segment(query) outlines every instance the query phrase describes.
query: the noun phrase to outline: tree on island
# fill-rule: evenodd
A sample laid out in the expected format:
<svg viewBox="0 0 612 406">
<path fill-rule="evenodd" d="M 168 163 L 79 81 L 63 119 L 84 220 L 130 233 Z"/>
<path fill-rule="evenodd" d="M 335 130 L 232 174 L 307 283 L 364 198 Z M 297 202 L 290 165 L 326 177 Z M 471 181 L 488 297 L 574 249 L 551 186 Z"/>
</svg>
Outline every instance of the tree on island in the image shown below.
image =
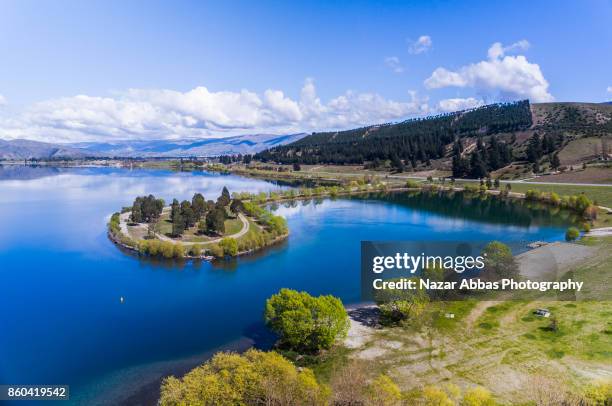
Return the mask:
<svg viewBox="0 0 612 406">
<path fill-rule="evenodd" d="M 337 339 L 345 337 L 348 331 L 349 322 L 347 313 L 340 299 L 330 295 L 314 297 L 305 292 L 298 292 L 294 290 L 283 288 L 276 294 L 271 296 L 267 301 L 264 315 L 266 324 L 276 333 L 280 336 L 280 344 L 296 351 L 307 352 L 317 352 L 322 349 L 329 349 Z"/>
<path fill-rule="evenodd" d="M 137 223 L 146 222 L 150 222 L 156 219 L 160 216 L 164 206 L 164 201 L 161 199 L 156 199 L 152 194 L 147 196 L 140 196 L 135 199 L 132 208 L 131 221 Z"/>
<path fill-rule="evenodd" d="M 134 201 L 132 208 L 131 219 L 132 222 L 136 223 L 140 223 L 143 221 L 142 210 L 142 205 L 138 198 Z"/>
<path fill-rule="evenodd" d="M 185 227 L 188 228 L 194 226 L 197 220 L 196 217 L 194 210 L 193 210 L 190 202 L 186 200 L 181 203 L 181 215 L 185 224 Z"/>
<path fill-rule="evenodd" d="M 206 216 L 206 229 L 208 233 L 215 234 L 223 234 L 225 231 L 225 224 L 224 224 L 226 217 L 226 213 L 224 209 L 217 207 L 216 208 L 208 212 Z"/>
<path fill-rule="evenodd" d="M 217 201 L 217 204 L 223 206 L 223 207 L 228 205 L 229 204 L 230 204 L 231 199 L 230 194 L 227 188 L 228 187 L 223 186 L 222 192 Z"/>
<path fill-rule="evenodd" d="M 244 206 L 241 200 L 239 199 L 233 199 L 230 205 L 230 211 L 237 215 L 240 212 L 244 211 Z"/>
<path fill-rule="evenodd" d="M 176 237 L 180 236 L 184 232 L 185 228 L 185 221 L 181 213 L 181 207 L 179 204 L 178 200 L 174 199 L 171 208 L 172 235 Z"/>
<path fill-rule="evenodd" d="M 205 214 L 206 210 L 206 203 L 205 199 L 203 195 L 199 193 L 195 193 L 192 199 L 191 206 L 191 207 L 194 212 L 196 219 L 197 220 L 198 220 Z"/>
</svg>

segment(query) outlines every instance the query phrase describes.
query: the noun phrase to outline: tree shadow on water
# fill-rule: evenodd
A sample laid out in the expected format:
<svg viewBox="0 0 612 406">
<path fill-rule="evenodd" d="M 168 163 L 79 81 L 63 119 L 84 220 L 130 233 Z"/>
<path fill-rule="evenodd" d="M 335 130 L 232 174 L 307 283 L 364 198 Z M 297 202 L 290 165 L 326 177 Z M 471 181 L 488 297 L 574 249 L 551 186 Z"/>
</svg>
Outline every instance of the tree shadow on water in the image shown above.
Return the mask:
<svg viewBox="0 0 612 406">
<path fill-rule="evenodd" d="M 263 322 L 256 322 L 247 326 L 244 330 L 243 335 L 253 341 L 253 347 L 260 350 L 268 350 L 273 347 L 278 338 L 278 336 L 268 329 Z"/>
</svg>

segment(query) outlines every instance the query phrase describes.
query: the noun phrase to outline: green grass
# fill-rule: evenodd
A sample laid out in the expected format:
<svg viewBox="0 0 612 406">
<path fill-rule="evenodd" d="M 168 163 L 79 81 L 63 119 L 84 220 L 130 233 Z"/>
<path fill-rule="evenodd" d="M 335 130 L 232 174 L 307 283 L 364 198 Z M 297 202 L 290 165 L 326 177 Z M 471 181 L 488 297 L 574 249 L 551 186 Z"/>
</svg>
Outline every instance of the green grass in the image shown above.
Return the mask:
<svg viewBox="0 0 612 406">
<path fill-rule="evenodd" d="M 430 303 L 430 306 L 432 325 L 435 328 L 443 331 L 448 330 L 452 330 L 462 325 L 462 319 L 469 314 L 478 301 L 470 299 L 468 300 L 444 302 L 443 301 Z M 450 313 L 454 314 L 454 318 L 447 318 L 445 313 Z"/>
<path fill-rule="evenodd" d="M 241 220 L 238 218 L 233 218 L 225 220 L 225 231 L 224 235 L 230 235 L 238 233 L 242 229 L 243 225 Z"/>
<path fill-rule="evenodd" d="M 576 195 L 584 192 L 587 197 L 592 200 L 603 206 L 612 207 L 612 187 L 600 186 L 579 186 L 540 184 L 532 184 L 512 183 L 511 186 L 513 192 L 525 193 L 528 190 L 536 190 L 549 193 L 551 192 L 555 192 L 561 196 L 566 195 Z"/>
</svg>

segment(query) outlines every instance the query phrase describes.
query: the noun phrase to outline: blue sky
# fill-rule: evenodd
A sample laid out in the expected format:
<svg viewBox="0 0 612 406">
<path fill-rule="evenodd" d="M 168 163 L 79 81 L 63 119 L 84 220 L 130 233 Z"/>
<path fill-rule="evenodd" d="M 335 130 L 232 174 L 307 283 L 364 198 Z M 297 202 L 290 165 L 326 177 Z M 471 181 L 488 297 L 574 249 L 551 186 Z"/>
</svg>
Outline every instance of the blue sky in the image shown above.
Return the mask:
<svg viewBox="0 0 612 406">
<path fill-rule="evenodd" d="M 612 99 L 612 1 L 510 1 L 500 5 L 490 1 L 354 2 L 125 2 L 59 1 L 49 2 L 3 1 L 0 16 L 0 138 L 26 138 L 57 141 L 203 137 L 259 132 L 277 133 L 347 127 L 441 112 L 490 102 L 526 98 L 536 101 L 603 101 Z"/>
</svg>

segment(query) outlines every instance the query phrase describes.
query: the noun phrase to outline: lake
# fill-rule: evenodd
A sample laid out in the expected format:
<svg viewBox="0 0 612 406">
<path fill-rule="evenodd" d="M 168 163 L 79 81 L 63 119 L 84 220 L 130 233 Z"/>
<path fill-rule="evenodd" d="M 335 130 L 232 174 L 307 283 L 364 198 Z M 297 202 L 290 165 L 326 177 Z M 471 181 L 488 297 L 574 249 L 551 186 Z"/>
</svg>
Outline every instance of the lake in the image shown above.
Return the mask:
<svg viewBox="0 0 612 406">
<path fill-rule="evenodd" d="M 261 324 L 264 300 L 284 286 L 316 294 L 334 294 L 347 303 L 359 302 L 359 254 L 361 240 L 455 240 L 550 241 L 562 239 L 567 225 L 566 220 L 527 207 L 490 200 L 467 202 L 459 196 L 444 198 L 402 194 L 380 199 L 374 197 L 298 202 L 274 208 L 289 221 L 290 235 L 287 241 L 250 257 L 219 263 L 153 261 L 122 252 L 106 237 L 106 223 L 111 213 L 131 204 L 135 196 L 152 193 L 170 202 L 172 198 L 187 199 L 199 191 L 208 199 L 216 199 L 224 185 L 231 191 L 269 191 L 287 187 L 261 180 L 202 172 L 182 173 L 160 170 L 131 170 L 111 168 L 64 168 L 0 166 L 0 384 L 70 384 L 71 403 L 106 404 L 149 402 L 156 397 L 158 376 L 191 368 L 219 348 L 242 349 L 254 344 L 266 348 L 273 339 Z"/>
</svg>

